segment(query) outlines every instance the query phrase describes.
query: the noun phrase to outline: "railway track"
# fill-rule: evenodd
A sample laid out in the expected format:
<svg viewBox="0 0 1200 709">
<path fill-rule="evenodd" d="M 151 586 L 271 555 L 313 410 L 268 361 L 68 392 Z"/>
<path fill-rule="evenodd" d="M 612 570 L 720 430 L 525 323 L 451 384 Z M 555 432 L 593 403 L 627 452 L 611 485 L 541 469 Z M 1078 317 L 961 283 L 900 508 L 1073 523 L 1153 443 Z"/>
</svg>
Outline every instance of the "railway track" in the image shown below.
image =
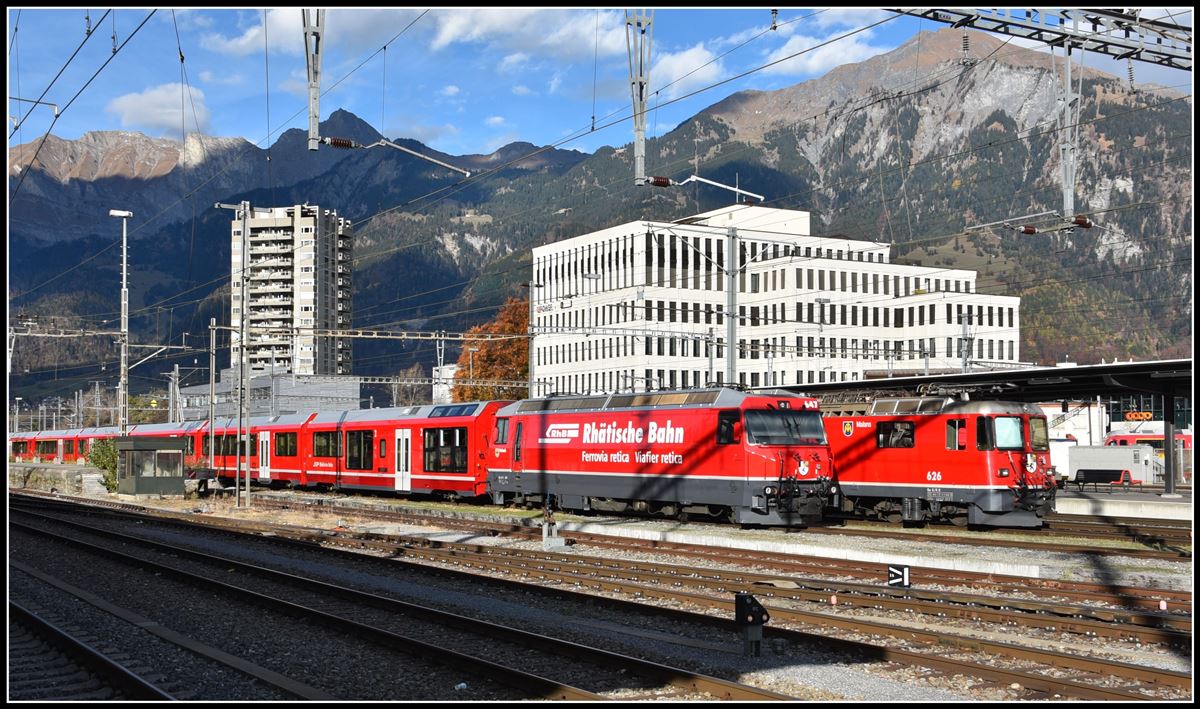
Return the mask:
<svg viewBox="0 0 1200 709">
<path fill-rule="evenodd" d="M 66 629 L 61 627 L 21 604 L 9 599 L 8 700 L 16 701 L 174 700 L 174 696 Z"/>
<path fill-rule="evenodd" d="M 352 589 L 219 556 L 123 535 L 64 520 L 48 518 L 74 529 L 152 550 L 161 555 L 181 556 L 213 567 L 207 575 L 156 561 L 141 553 L 129 555 L 62 534 L 53 535 L 55 539 L 181 579 L 190 586 L 210 586 L 226 597 L 246 598 L 275 609 L 285 605 L 288 612 L 318 621 L 324 626 L 343 628 L 374 642 L 439 659 L 442 663 L 471 671 L 542 698 L 574 700 L 687 698 L 692 699 L 785 700 L 788 696 L 549 637 Z M 535 674 L 479 656 L 484 647 L 491 658 L 518 658 L 522 664 L 573 675 L 591 686 L 587 689 L 549 678 L 546 671 Z M 238 571 L 239 584 L 220 583 L 208 577 L 217 570 Z M 46 530 L 17 521 L 17 529 L 50 535 Z M 249 576 L 256 580 L 253 588 L 246 587 Z"/>
<path fill-rule="evenodd" d="M 1015 611 L 1002 607 L 1005 603 L 1022 608 L 1018 611 L 1045 629 L 1136 639 L 1140 642 L 1187 643 L 1190 637 L 1190 619 L 1143 613 L 1114 614 L 1110 622 L 1095 618 L 1080 618 L 1080 609 L 1000 599 L 929 596 L 905 599 L 867 589 L 838 588 L 839 615 L 832 615 L 828 606 L 816 612 L 781 605 L 794 602 L 819 603 L 830 596 L 828 585 L 816 588 L 785 579 L 792 587 L 770 579 L 678 569 L 654 579 L 656 565 L 628 565 L 611 561 L 592 564 L 577 558 L 565 560 L 554 555 L 505 551 L 488 553 L 470 546 L 407 540 L 382 542 L 377 535 L 332 535 L 325 531 L 307 530 L 284 531 L 269 525 L 242 523 L 242 529 L 277 535 L 285 534 L 301 543 L 367 548 L 407 559 L 418 559 L 520 577 L 533 577 L 561 584 L 574 584 L 633 597 L 656 598 L 729 612 L 729 591 L 746 587 L 772 599 L 770 609 L 774 617 L 825 629 L 835 627 L 866 635 L 888 635 L 914 645 L 915 650 L 884 649 L 882 653 L 916 663 L 918 658 L 903 653 L 921 655 L 924 667 L 952 661 L 927 655 L 932 647 L 975 656 L 981 651 L 1004 657 L 1008 662 L 1038 664 L 1079 673 L 1079 681 L 1049 679 L 1010 669 L 1006 679 L 1041 691 L 1090 698 L 1146 698 L 1136 686 L 1147 683 L 1179 687 L 1180 682 L 1191 683 L 1176 673 L 1012 645 L 960 637 L 947 632 L 932 632 L 844 616 L 847 609 L 887 607 L 932 613 L 943 616 L 990 617 L 990 622 L 1010 623 Z M 978 676 L 996 676 L 1005 670 L 969 661 L 955 670 Z M 1096 673 L 1121 678 L 1134 689 L 1109 688 L 1101 690 L 1093 686 Z M 770 627 L 770 634 L 796 632 Z"/>
</svg>

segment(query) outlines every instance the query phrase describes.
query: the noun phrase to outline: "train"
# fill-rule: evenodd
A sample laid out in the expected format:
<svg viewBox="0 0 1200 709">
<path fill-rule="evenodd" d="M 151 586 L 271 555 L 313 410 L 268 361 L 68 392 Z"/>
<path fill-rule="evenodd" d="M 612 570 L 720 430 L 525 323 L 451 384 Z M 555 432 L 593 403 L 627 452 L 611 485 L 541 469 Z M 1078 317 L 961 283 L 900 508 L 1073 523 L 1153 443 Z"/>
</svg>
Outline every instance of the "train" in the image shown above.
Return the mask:
<svg viewBox="0 0 1200 709">
<path fill-rule="evenodd" d="M 1057 484 L 1051 464 L 1048 425 L 1044 413 L 1035 406 L 1015 402 L 962 400 L 951 397 L 877 398 L 865 413 L 823 417 L 837 469 L 836 483 L 840 490 L 840 511 L 911 524 L 940 519 L 961 526 L 1040 527 L 1045 516 L 1053 511 Z"/>
<path fill-rule="evenodd" d="M 260 485 L 378 491 L 453 499 L 489 498 L 499 504 L 546 504 L 564 510 L 624 511 L 677 518 L 708 517 L 748 524 L 805 526 L 819 522 L 834 490 L 832 463 L 815 399 L 789 395 L 763 396 L 726 388 L 594 396 L 556 396 L 518 401 L 494 401 L 313 413 L 249 419 L 248 476 Z M 185 466 L 207 468 L 212 444 L 211 468 L 221 480 L 232 480 L 238 472 L 237 421 L 226 417 L 214 422 L 210 434 L 207 421 L 129 426 L 128 436 L 186 436 Z M 96 441 L 117 436 L 115 427 L 11 434 L 11 458 L 23 462 L 78 463 Z"/>
<path fill-rule="evenodd" d="M 865 414 L 823 417 L 818 399 L 782 392 L 750 392 L 726 387 L 599 395 L 560 395 L 516 401 L 488 401 L 250 418 L 249 477 L 262 486 L 372 491 L 590 512 L 630 513 L 679 519 L 716 519 L 744 525 L 810 526 L 834 514 L 859 513 L 905 523 L 938 520 L 985 526 L 1036 526 L 1053 508 L 1055 486 L 1050 464 L 1046 417 L 1031 406 L 1006 402 L 970 402 L 948 399 L 876 400 Z M 212 441 L 211 467 L 222 481 L 233 480 L 238 467 L 236 419 L 220 418 L 209 429 L 207 421 L 129 426 L 129 436 L 186 436 L 185 466 L 208 468 Z M 94 441 L 117 436 L 115 427 L 11 434 L 11 460 L 81 463 Z"/>
</svg>

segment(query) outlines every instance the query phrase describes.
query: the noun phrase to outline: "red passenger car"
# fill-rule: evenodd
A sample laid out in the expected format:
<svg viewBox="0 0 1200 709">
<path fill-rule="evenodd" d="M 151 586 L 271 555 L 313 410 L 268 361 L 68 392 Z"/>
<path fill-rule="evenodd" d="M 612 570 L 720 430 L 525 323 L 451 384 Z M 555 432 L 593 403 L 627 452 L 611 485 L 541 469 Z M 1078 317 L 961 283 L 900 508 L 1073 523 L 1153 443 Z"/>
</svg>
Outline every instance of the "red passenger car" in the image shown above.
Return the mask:
<svg viewBox="0 0 1200 709">
<path fill-rule="evenodd" d="M 819 520 L 832 492 L 830 454 L 815 399 L 806 397 L 754 395 L 730 389 L 712 389 L 530 399 L 511 404 L 497 412 L 494 449 L 488 462 L 488 487 L 495 502 L 542 503 L 551 500 L 562 509 L 645 513 L 685 518 L 689 515 L 707 515 L 740 523 L 809 525 Z"/>
<path fill-rule="evenodd" d="M 486 494 L 486 462 L 495 412 L 508 402 L 498 401 L 315 413 L 251 420 L 254 453 L 251 458 L 251 477 L 260 483 L 304 487 L 321 487 L 439 495 L 458 498 L 477 497 Z M 227 458 L 222 458 L 223 475 L 231 475 L 237 464 L 230 441 Z"/>
<path fill-rule="evenodd" d="M 944 519 L 959 524 L 1029 527 L 1041 526 L 1043 516 L 1053 511 L 1056 486 L 1051 469 L 1047 421 L 1036 406 L 1010 402 L 970 401 L 928 397 L 922 398 L 875 400 L 868 414 L 826 416 L 824 420 L 835 462 L 842 511 L 872 515 L 893 521 L 915 522 L 930 519 Z"/>
</svg>

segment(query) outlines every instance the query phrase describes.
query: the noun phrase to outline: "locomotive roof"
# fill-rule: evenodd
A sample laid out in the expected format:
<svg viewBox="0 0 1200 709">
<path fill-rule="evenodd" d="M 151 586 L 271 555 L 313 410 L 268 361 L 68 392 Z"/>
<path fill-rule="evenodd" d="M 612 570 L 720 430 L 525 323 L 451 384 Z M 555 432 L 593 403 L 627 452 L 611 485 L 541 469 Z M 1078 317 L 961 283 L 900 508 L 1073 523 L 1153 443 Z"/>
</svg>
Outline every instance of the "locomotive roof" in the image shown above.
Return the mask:
<svg viewBox="0 0 1200 709">
<path fill-rule="evenodd" d="M 979 414 L 1020 413 L 1041 415 L 1045 413 L 1038 407 L 1029 403 L 1005 401 L 963 401 L 948 397 L 913 397 L 911 398 L 881 398 L 873 401 L 869 410 L 865 415 L 901 415 L 955 413 L 968 414 Z"/>
<path fill-rule="evenodd" d="M 496 412 L 499 417 L 521 413 L 554 411 L 579 411 L 629 409 L 665 409 L 692 407 L 715 408 L 736 408 L 750 396 L 762 396 L 728 388 L 704 389 L 574 396 L 555 396 L 544 398 L 521 400 L 508 405 Z M 771 393 L 772 397 L 798 398 L 794 393 Z"/>
</svg>

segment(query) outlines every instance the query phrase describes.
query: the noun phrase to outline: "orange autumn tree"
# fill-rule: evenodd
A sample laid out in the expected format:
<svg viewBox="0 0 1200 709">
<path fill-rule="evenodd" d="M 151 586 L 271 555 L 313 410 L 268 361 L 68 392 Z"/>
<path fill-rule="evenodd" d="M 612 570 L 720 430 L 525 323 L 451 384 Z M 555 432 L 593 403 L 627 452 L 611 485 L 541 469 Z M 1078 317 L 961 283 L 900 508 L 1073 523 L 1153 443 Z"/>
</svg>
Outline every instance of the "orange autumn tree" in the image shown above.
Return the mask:
<svg viewBox="0 0 1200 709">
<path fill-rule="evenodd" d="M 466 340 L 459 358 L 451 396 L 455 402 L 526 398 L 528 388 L 524 384 L 508 386 L 476 386 L 469 383 L 473 366 L 474 380 L 492 380 L 525 381 L 528 375 L 528 339 L 523 336 L 527 333 L 529 301 L 525 299 L 510 298 L 501 308 L 493 320 L 470 329 L 467 334 L 521 335 L 520 339 Z M 473 354 L 473 365 L 471 347 L 478 348 Z"/>
</svg>

